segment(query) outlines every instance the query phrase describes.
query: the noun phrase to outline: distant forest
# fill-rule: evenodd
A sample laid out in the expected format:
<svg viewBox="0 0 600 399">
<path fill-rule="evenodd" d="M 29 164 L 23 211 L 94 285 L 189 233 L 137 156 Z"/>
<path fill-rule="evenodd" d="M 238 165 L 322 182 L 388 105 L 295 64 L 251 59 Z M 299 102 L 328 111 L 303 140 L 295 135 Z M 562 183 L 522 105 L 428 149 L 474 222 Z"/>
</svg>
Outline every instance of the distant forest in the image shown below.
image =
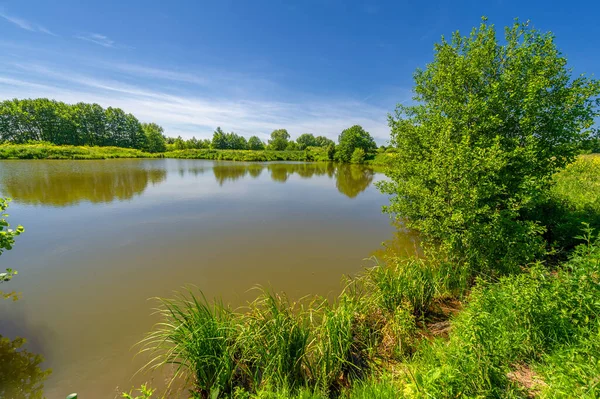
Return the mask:
<svg viewBox="0 0 600 399">
<path fill-rule="evenodd" d="M 0 141 L 22 144 L 34 141 L 42 141 L 62 145 L 114 146 L 128 148 L 144 149 L 147 145 L 147 139 L 142 125 L 136 117 L 118 108 L 104 108 L 97 104 L 80 103 L 72 105 L 57 101 L 46 99 L 27 99 L 21 100 L 16 99 L 0 102 Z"/>
<path fill-rule="evenodd" d="M 318 147 L 327 148 L 330 159 L 334 159 L 348 163 L 354 154 L 356 163 L 361 163 L 365 156 L 376 151 L 375 141 L 361 126 L 355 125 L 341 132 L 338 144 L 326 137 L 305 133 L 292 140 L 286 129 L 277 129 L 272 132 L 267 144 L 254 135 L 248 139 L 233 132 L 226 133 L 219 127 L 214 131 L 212 139 L 189 139 L 166 137 L 162 127 L 154 123 L 141 123 L 135 116 L 120 109 L 111 107 L 105 108 L 97 104 L 79 103 L 73 105 L 58 101 L 43 99 L 16 99 L 0 102 L 0 143 L 25 144 L 35 142 L 46 142 L 58 145 L 91 146 L 111 146 L 138 149 L 153 153 L 177 150 L 194 149 L 242 150 L 303 151 L 310 147 Z"/>
</svg>

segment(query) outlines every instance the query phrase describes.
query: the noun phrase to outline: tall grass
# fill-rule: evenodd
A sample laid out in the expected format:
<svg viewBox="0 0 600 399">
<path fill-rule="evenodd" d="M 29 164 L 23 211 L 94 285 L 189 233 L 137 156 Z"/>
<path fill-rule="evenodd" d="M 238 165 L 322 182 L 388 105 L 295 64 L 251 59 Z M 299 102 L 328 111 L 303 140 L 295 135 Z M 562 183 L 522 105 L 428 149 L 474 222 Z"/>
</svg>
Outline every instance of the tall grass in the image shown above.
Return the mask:
<svg viewBox="0 0 600 399">
<path fill-rule="evenodd" d="M 401 257 L 389 255 L 357 277 L 347 280 L 338 299 L 308 298 L 294 302 L 282 295 L 263 290 L 244 312 L 232 312 L 221 305 L 210 304 L 189 294 L 170 300 L 162 300 L 161 313 L 164 319 L 142 344 L 155 355 L 149 367 L 170 363 L 177 365 L 177 374 L 191 376 L 198 396 L 246 398 L 422 398 L 495 397 L 600 398 L 600 242 L 588 228 L 584 235 L 573 240 L 579 243 L 566 261 L 551 268 L 539 262 L 501 276 L 474 275 L 474 271 L 441 256 Z M 563 194 L 564 198 L 582 209 L 593 209 L 595 201 L 579 193 Z M 555 190 L 594 190 L 595 182 L 576 185 L 564 183 L 567 188 Z M 455 315 L 442 309 L 445 303 L 463 302 L 461 310 Z M 444 326 L 444 334 L 437 334 L 429 328 L 441 321 Z M 581 174 L 573 169 L 566 173 Z M 600 175 L 600 169 L 589 173 Z"/>
<path fill-rule="evenodd" d="M 469 288 L 471 276 L 468 269 L 458 264 L 431 258 L 403 257 L 388 257 L 384 265 L 377 263 L 375 267 L 368 269 L 363 279 L 367 286 L 367 290 L 381 308 L 391 313 L 401 306 L 408 306 L 415 315 L 424 315 L 431 307 L 434 301 L 446 297 L 453 297 L 462 295 Z"/>
<path fill-rule="evenodd" d="M 561 392 L 570 397 L 600 397 L 600 387 L 598 380 L 598 345 L 594 344 L 600 335 L 600 242 L 587 235 L 587 243 L 579 247 L 569 261 L 554 274 L 539 264 L 531 268 L 525 273 L 501 278 L 498 283 L 480 282 L 471 293 L 468 306 L 454 319 L 449 341 L 439 340 L 422 345 L 415 361 L 411 366 L 414 377 L 406 382 L 416 397 L 432 397 L 447 398 L 460 396 L 475 397 L 518 397 L 545 392 L 551 397 Z M 564 374 L 568 364 L 570 371 Z M 578 391 L 583 395 L 572 395 Z"/>
<path fill-rule="evenodd" d="M 240 334 L 238 336 L 242 363 L 255 390 L 266 384 L 275 387 L 289 387 L 293 389 L 305 385 L 307 377 L 306 370 L 306 356 L 311 337 L 311 333 L 307 311 L 299 302 L 291 303 L 285 295 L 279 295 L 263 289 L 261 294 L 250 306 L 250 311 L 239 319 Z"/>
<path fill-rule="evenodd" d="M 116 147 L 65 146 L 60 146 L 48 143 L 39 143 L 37 144 L 4 144 L 0 145 L 0 159 L 73 159 L 77 160 L 94 159 L 131 158 L 150 158 L 161 157 L 161 154 L 151 154 L 135 149 Z"/>
<path fill-rule="evenodd" d="M 221 392 L 231 392 L 236 366 L 237 347 L 236 342 L 236 327 L 233 323 L 234 319 L 233 313 L 219 303 L 209 304 L 203 296 L 197 296 L 189 291 L 185 293 L 181 293 L 174 299 L 159 299 L 161 305 L 157 311 L 162 317 L 163 321 L 157 324 L 152 332 L 140 343 L 142 347 L 141 352 L 151 352 L 151 360 L 144 367 L 152 369 L 171 364 L 176 367 L 172 381 L 180 377 L 191 378 L 198 393 L 202 396 L 217 395 Z"/>
<path fill-rule="evenodd" d="M 339 392 L 342 386 L 347 386 L 352 379 L 359 376 L 369 366 L 365 351 L 369 345 L 360 334 L 360 322 L 356 319 L 359 315 L 357 303 L 343 294 L 332 308 L 326 301 L 322 303 L 319 309 L 319 314 L 314 327 L 315 333 L 315 339 L 312 346 L 310 368 L 313 384 L 326 392 Z"/>
</svg>

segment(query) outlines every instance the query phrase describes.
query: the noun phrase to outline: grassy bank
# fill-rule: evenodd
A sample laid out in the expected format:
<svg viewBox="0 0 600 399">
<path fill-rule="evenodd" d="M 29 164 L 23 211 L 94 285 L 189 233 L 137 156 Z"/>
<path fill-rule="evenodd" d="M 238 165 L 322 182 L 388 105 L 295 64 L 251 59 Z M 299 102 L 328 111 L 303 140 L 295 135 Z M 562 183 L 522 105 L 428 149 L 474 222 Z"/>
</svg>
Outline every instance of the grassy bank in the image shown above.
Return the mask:
<svg viewBox="0 0 600 399">
<path fill-rule="evenodd" d="M 37 144 L 6 144 L 0 145 L 0 159 L 99 159 L 122 158 L 153 158 L 158 157 L 182 159 L 200 159 L 256 162 L 279 161 L 318 162 L 325 162 L 330 161 L 326 148 L 316 147 L 310 147 L 305 151 L 241 150 L 186 149 L 153 154 L 134 149 L 115 147 L 63 146 L 59 146 L 47 143 Z M 383 166 L 393 157 L 393 153 L 382 152 L 367 158 L 365 164 L 377 166 Z"/>
<path fill-rule="evenodd" d="M 422 259 L 399 257 L 390 252 L 371 268 L 345 283 L 341 294 L 332 302 L 318 296 L 291 302 L 285 295 L 263 290 L 255 301 L 246 308 L 235 311 L 218 302 L 208 302 L 199 292 L 187 291 L 174 299 L 159 299 L 163 321 L 139 345 L 155 359 L 147 367 L 154 368 L 172 364 L 177 378 L 187 379 L 194 397 L 271 398 L 323 399 L 328 398 L 427 398 L 486 397 L 597 398 L 600 394 L 600 318 L 600 240 L 578 220 L 560 233 L 572 232 L 580 237 L 570 239 L 577 245 L 563 261 L 550 267 L 540 262 L 523 266 L 519 272 L 493 278 L 475 275 L 467 268 L 435 258 Z M 568 210 L 588 210 L 588 217 L 595 215 L 598 196 L 594 195 L 600 185 L 600 157 L 584 156 L 555 176 L 554 197 Z"/>
<path fill-rule="evenodd" d="M 44 143 L 39 144 L 32 144 L 20 145 L 6 144 L 0 145 L 0 159 L 71 159 L 82 160 L 101 159 L 124 158 L 150 158 L 163 156 L 160 154 L 152 154 L 144 152 L 140 150 L 117 147 L 99 147 L 77 146 L 60 146 Z"/>
<path fill-rule="evenodd" d="M 270 161 L 329 161 L 329 157 L 325 148 L 315 147 L 311 147 L 304 151 L 283 151 L 261 150 L 224 150 L 202 149 L 190 149 L 167 152 L 163 155 L 168 158 L 195 159 L 222 160 L 259 162 Z"/>
<path fill-rule="evenodd" d="M 366 398 L 545 397 L 596 397 L 600 392 L 597 377 L 600 373 L 599 319 L 600 305 L 600 241 L 588 235 L 588 242 L 578 247 L 568 262 L 551 272 L 540 264 L 528 267 L 522 273 L 503 277 L 498 282 L 478 281 L 467 297 L 463 297 L 466 281 L 458 277 L 465 274 L 446 265 L 396 259 L 375 267 L 346 285 L 344 292 L 333 304 L 319 298 L 291 303 L 285 296 L 265 292 L 244 312 L 233 311 L 218 303 L 208 303 L 200 295 L 189 292 L 174 300 L 161 299 L 164 322 L 143 342 L 156 358 L 155 366 L 174 363 L 178 375 L 191 379 L 194 397 L 275 398 Z"/>
</svg>

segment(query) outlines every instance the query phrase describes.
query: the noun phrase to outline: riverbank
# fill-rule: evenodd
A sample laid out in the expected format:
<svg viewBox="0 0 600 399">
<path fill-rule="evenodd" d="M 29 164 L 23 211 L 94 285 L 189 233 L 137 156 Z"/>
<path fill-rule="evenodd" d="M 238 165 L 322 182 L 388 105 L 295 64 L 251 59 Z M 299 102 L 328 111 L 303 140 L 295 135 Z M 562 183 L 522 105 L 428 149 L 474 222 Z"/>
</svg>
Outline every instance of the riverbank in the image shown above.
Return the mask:
<svg viewBox="0 0 600 399">
<path fill-rule="evenodd" d="M 548 238 L 548 243 L 563 256 L 549 268 L 541 262 L 523 266 L 520 271 L 493 278 L 477 278 L 471 269 L 439 259 L 422 259 L 389 253 L 362 274 L 346 281 L 341 294 L 333 302 L 316 296 L 295 302 L 283 295 L 264 290 L 244 311 L 233 310 L 218 302 L 206 301 L 200 292 L 188 291 L 173 299 L 160 299 L 163 322 L 139 345 L 157 356 L 152 364 L 156 367 L 177 363 L 177 375 L 189 379 L 196 397 L 273 398 L 324 399 L 334 397 L 350 398 L 505 397 L 598 397 L 600 364 L 593 360 L 599 355 L 600 313 L 600 239 L 583 221 L 600 228 L 600 156 L 588 154 L 557 174 L 551 200 L 555 207 L 563 210 L 555 216 L 561 236 Z"/>
<path fill-rule="evenodd" d="M 0 145 L 0 159 L 102 159 L 125 158 L 165 158 L 219 160 L 254 162 L 287 161 L 306 162 L 329 162 L 330 159 L 326 148 L 310 147 L 303 151 L 244 150 L 191 149 L 171 151 L 160 153 L 150 153 L 134 149 L 114 147 L 63 146 L 44 143 L 40 144 L 6 144 Z M 393 153 L 385 153 L 381 152 L 367 159 L 363 162 L 368 165 L 385 165 L 388 160 L 393 157 Z"/>
<path fill-rule="evenodd" d="M 41 144 L 25 144 L 21 145 L 13 144 L 6 144 L 0 145 L 0 159 L 50 159 L 93 160 L 123 158 L 153 158 L 162 157 L 162 154 L 153 154 L 134 149 L 115 147 L 70 146 L 71 145 L 60 146 L 43 143 Z"/>
</svg>

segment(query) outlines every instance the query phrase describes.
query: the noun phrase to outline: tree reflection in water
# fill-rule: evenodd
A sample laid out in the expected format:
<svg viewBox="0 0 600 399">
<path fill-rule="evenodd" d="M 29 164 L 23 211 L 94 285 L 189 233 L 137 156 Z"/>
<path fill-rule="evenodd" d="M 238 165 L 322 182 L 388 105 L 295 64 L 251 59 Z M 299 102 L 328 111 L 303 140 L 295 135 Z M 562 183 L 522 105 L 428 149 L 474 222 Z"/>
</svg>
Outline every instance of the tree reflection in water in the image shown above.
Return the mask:
<svg viewBox="0 0 600 399">
<path fill-rule="evenodd" d="M 13 340 L 0 335 L 0 398 L 23 398 L 32 399 L 43 398 L 43 392 L 44 382 L 52 370 L 43 370 L 39 365 L 44 361 L 40 355 L 32 353 L 22 348 L 25 342 L 24 338 L 16 338 Z"/>
<path fill-rule="evenodd" d="M 167 170 L 159 168 L 146 168 L 141 162 L 110 162 L 82 161 L 71 168 L 62 168 L 58 164 L 41 161 L 37 161 L 31 168 L 35 167 L 34 171 L 26 171 L 26 178 L 20 178 L 17 174 L 13 175 L 9 173 L 2 176 L 2 192 L 10 197 L 18 199 L 19 202 L 34 205 L 50 205 L 60 207 L 72 205 L 85 201 L 96 203 L 107 203 L 116 200 L 128 200 L 144 192 L 148 184 L 158 184 L 166 179 Z"/>
<path fill-rule="evenodd" d="M 327 176 L 332 179 L 335 178 L 336 186 L 339 192 L 351 198 L 355 197 L 366 189 L 372 183 L 374 176 L 374 172 L 371 168 L 360 165 L 350 165 L 346 164 L 338 165 L 331 163 L 303 163 L 233 164 L 230 163 L 222 165 L 214 165 L 213 172 L 218 183 L 221 187 L 226 181 L 235 181 L 249 175 L 253 178 L 259 177 L 264 169 L 269 171 L 271 179 L 276 182 L 285 183 L 291 175 L 296 174 L 302 178 L 310 178 L 314 176 Z"/>
</svg>

